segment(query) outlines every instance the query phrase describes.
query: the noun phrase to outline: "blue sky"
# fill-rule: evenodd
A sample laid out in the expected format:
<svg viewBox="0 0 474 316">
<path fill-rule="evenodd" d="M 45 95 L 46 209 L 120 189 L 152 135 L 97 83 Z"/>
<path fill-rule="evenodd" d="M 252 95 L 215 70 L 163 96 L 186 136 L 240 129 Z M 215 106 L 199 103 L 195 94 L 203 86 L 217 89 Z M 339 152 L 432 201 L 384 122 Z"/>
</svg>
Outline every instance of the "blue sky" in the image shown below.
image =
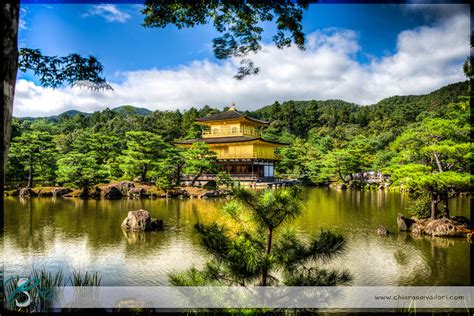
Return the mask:
<svg viewBox="0 0 474 316">
<path fill-rule="evenodd" d="M 220 34 L 208 25 L 179 30 L 172 26 L 163 29 L 142 27 L 143 16 L 140 12 L 141 5 L 39 4 L 22 4 L 19 40 L 20 47 L 38 48 L 46 55 L 63 55 L 74 52 L 95 56 L 104 64 L 104 74 L 116 89 L 114 93 L 97 93 L 78 91 L 66 87 L 53 91 L 39 87 L 36 78 L 30 74 L 19 74 L 20 89 L 17 93 L 16 115 L 22 115 L 27 112 L 37 115 L 47 115 L 70 108 L 91 111 L 128 103 L 153 109 L 169 109 L 208 105 L 222 107 L 236 100 L 244 108 L 258 108 L 276 100 L 283 101 L 290 99 L 321 99 L 334 98 L 367 104 L 394 93 L 406 94 L 424 93 L 450 82 L 462 79 L 461 73 L 454 74 L 454 68 L 462 64 L 462 59 L 469 54 L 467 37 L 464 48 L 460 37 L 468 33 L 469 7 L 460 5 L 397 5 L 321 4 L 311 5 L 304 15 L 303 28 L 313 46 L 302 55 L 293 48 L 288 50 L 288 56 L 275 50 L 271 42 L 275 29 L 271 23 L 263 23 L 265 52 L 254 57 L 255 61 L 264 58 L 260 65 L 263 71 L 260 77 L 246 80 L 243 84 L 232 79 L 237 62 L 216 60 L 212 52 L 212 39 Z M 446 52 L 436 60 L 441 63 L 435 71 L 447 79 L 422 84 L 419 89 L 388 89 L 381 94 L 371 91 L 377 88 L 368 86 L 357 88 L 357 82 L 363 78 L 378 75 L 389 85 L 388 77 L 401 81 L 396 75 L 390 73 L 380 74 L 380 69 L 387 61 L 395 63 L 404 56 L 399 51 L 405 47 L 409 50 L 418 40 L 412 36 L 423 36 L 422 40 L 427 41 L 423 49 L 424 53 L 447 51 L 450 47 L 438 47 L 445 45 L 458 45 L 458 54 L 451 56 Z M 314 69 L 312 86 L 324 85 L 324 91 L 308 87 L 301 95 L 281 92 L 299 84 L 296 78 L 304 69 Z M 170 85 L 181 87 L 168 93 L 152 94 L 147 98 L 143 97 L 144 91 L 124 91 L 133 84 L 142 85 L 149 80 L 156 80 L 158 88 L 170 90 Z M 187 92 L 192 86 L 202 86 L 201 93 L 209 95 L 216 91 L 210 86 L 204 87 L 206 76 L 218 80 L 215 85 L 228 92 L 213 98 L 195 97 L 199 91 L 192 93 Z M 349 83 L 348 91 L 333 87 L 338 81 L 332 78 L 336 73 L 341 81 L 345 82 L 345 68 L 361 73 Z M 263 68 L 267 62 L 272 69 L 269 58 L 281 66 L 282 78 L 269 82 L 274 77 Z M 257 80 L 265 90 L 264 97 L 250 97 L 262 89 L 253 91 L 248 87 L 253 79 Z M 444 35 L 452 33 L 458 40 L 435 43 L 436 31 Z M 55 105 L 32 109 L 33 96 Z M 60 104 L 61 93 L 67 93 L 75 102 L 70 101 Z M 307 60 L 308 65 L 303 65 L 298 69 L 293 69 L 302 59 Z M 425 79 L 433 74 L 414 72 Z M 466 29 L 461 35 L 456 27 Z M 295 62 L 290 61 L 289 56 L 294 56 Z M 431 43 L 434 47 L 426 49 Z M 372 93 L 360 93 L 365 90 Z"/>
</svg>

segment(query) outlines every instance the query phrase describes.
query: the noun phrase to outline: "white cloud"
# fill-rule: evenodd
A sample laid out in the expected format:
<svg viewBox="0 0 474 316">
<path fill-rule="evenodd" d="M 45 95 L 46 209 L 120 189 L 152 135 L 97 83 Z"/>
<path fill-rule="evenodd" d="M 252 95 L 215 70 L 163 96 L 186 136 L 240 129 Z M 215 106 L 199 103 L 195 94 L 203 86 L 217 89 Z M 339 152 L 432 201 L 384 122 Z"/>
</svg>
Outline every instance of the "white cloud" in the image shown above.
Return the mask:
<svg viewBox="0 0 474 316">
<path fill-rule="evenodd" d="M 20 9 L 19 22 L 18 26 L 20 30 L 28 30 L 29 28 L 25 19 L 28 12 L 26 8 L 22 7 Z"/>
<path fill-rule="evenodd" d="M 45 89 L 25 80 L 18 80 L 14 116 L 38 116 L 56 114 L 69 109 L 91 111 L 128 104 L 154 109 L 185 109 L 191 106 L 200 107 L 206 104 L 221 108 L 235 101 L 239 110 L 255 109 L 272 103 L 277 100 L 340 99 L 361 104 L 370 104 L 393 95 L 420 94 L 427 93 L 447 84 L 465 80 L 461 65 L 469 53 L 469 15 L 460 13 L 430 27 L 426 26 L 401 32 L 397 40 L 397 49 L 395 53 L 363 64 L 357 61 L 355 55 L 361 52 L 356 31 L 337 29 L 319 31 L 308 35 L 308 44 L 305 52 L 292 47 L 283 50 L 267 45 L 256 55 L 250 58 L 262 69 L 258 75 L 237 82 L 233 77 L 239 64 L 237 59 L 218 64 L 206 60 L 198 61 L 172 69 L 151 69 L 120 73 L 125 78 L 122 83 L 112 83 L 114 91 L 94 92 L 77 88 Z"/>
<path fill-rule="evenodd" d="M 96 5 L 91 7 L 89 11 L 83 15 L 84 17 L 93 16 L 100 16 L 109 22 L 115 22 L 124 23 L 131 18 L 131 15 L 126 12 L 119 9 L 113 4 L 102 4 Z"/>
</svg>

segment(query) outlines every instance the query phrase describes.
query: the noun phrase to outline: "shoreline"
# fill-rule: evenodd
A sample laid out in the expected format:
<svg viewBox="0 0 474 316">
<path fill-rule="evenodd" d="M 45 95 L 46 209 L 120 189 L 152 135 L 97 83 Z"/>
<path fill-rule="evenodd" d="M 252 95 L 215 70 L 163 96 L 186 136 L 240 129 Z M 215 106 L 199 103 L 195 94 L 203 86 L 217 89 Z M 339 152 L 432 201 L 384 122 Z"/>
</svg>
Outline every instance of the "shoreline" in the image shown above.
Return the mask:
<svg viewBox="0 0 474 316">
<path fill-rule="evenodd" d="M 70 198 L 93 199 L 104 199 L 108 200 L 117 199 L 151 199 L 174 198 L 198 198 L 223 197 L 231 195 L 231 190 L 223 186 L 219 187 L 205 186 L 176 186 L 167 190 L 163 189 L 158 189 L 153 183 L 144 183 L 129 181 L 115 181 L 108 183 L 103 183 L 96 185 L 90 189 L 88 196 L 82 196 L 82 190 L 59 186 L 39 186 L 31 188 L 24 187 L 20 188 L 4 188 L 4 197 L 21 197 L 25 198 L 34 197 L 55 197 Z M 341 183 L 333 183 L 322 185 L 306 185 L 303 183 L 298 183 L 305 187 L 320 187 L 342 192 L 349 191 L 372 191 L 391 192 L 410 193 L 404 188 L 399 186 L 367 184 L 359 187 L 349 186 L 341 187 Z M 273 185 L 263 182 L 261 186 L 249 186 L 249 188 L 257 189 L 272 188 L 279 188 L 283 185 Z M 459 196 L 469 196 L 471 192 L 461 192 Z M 22 190 L 30 190 L 25 196 L 20 194 Z"/>
<path fill-rule="evenodd" d="M 123 181 L 119 182 L 113 182 L 105 184 L 99 184 L 90 189 L 88 196 L 83 196 L 82 190 L 58 186 L 41 186 L 30 188 L 17 188 L 3 191 L 5 196 L 26 198 L 35 197 L 67 198 L 98 199 L 112 200 L 117 199 L 149 199 L 172 198 L 196 198 L 223 197 L 230 194 L 230 190 L 208 187 L 199 187 L 177 186 L 167 190 L 159 189 L 155 186 L 151 184 L 128 181 Z"/>
</svg>

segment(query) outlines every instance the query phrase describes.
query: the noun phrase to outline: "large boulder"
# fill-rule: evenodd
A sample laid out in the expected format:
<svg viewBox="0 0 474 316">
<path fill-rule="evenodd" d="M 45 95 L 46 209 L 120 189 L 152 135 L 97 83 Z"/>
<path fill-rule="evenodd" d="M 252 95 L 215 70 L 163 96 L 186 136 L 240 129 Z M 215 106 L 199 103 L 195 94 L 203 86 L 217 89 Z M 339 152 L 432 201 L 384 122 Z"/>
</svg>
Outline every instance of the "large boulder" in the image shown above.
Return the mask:
<svg viewBox="0 0 474 316">
<path fill-rule="evenodd" d="M 129 181 L 122 181 L 115 184 L 115 185 L 121 192 L 123 196 L 124 196 L 128 195 L 130 190 L 134 188 L 135 188 L 135 186 L 133 182 Z"/>
<path fill-rule="evenodd" d="M 103 197 L 107 199 L 121 199 L 123 196 L 122 192 L 115 186 L 111 185 L 103 189 Z"/>
<path fill-rule="evenodd" d="M 30 187 L 28 187 L 20 189 L 19 196 L 22 197 L 28 197 L 37 196 L 37 193 L 33 191 Z"/>
<path fill-rule="evenodd" d="M 179 189 L 170 190 L 166 192 L 166 197 L 171 198 L 179 197 L 186 198 L 190 196 L 189 192 L 186 191 L 186 190 L 178 188 Z"/>
<path fill-rule="evenodd" d="M 154 231 L 163 229 L 163 220 L 156 219 L 152 219 L 148 211 L 141 209 L 134 211 L 129 211 L 127 216 L 122 223 L 121 227 L 125 230 L 130 231 Z"/>
<path fill-rule="evenodd" d="M 56 188 L 52 191 L 52 195 L 56 197 L 59 197 L 69 193 L 73 191 L 72 190 L 68 188 Z"/>
<path fill-rule="evenodd" d="M 128 192 L 128 197 L 133 198 L 142 198 L 150 196 L 150 194 L 148 194 L 144 188 L 131 188 Z"/>
<path fill-rule="evenodd" d="M 409 218 L 405 218 L 402 214 L 398 214 L 397 219 L 397 224 L 400 232 L 401 231 L 410 231 L 411 227 L 414 222 L 414 220 Z"/>
</svg>

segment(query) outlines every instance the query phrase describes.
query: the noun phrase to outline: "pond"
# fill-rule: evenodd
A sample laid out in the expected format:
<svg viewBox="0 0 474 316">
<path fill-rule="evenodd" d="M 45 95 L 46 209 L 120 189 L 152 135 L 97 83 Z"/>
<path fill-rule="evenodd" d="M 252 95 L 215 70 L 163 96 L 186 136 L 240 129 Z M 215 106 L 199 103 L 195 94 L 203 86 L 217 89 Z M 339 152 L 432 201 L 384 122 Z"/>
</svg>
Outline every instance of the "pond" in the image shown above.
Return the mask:
<svg viewBox="0 0 474 316">
<path fill-rule="evenodd" d="M 196 222 L 209 223 L 222 216 L 219 209 L 227 200 L 219 199 L 97 200 L 35 198 L 25 199 L 5 197 L 4 276 L 26 274 L 33 268 L 62 269 L 68 274 L 74 269 L 84 271 L 97 271 L 102 277 L 102 285 L 168 285 L 168 273 L 175 271 L 182 271 L 192 266 L 201 267 L 208 257 L 201 247 L 199 235 L 193 227 Z M 330 263 L 331 267 L 348 269 L 354 278 L 353 285 L 469 285 L 469 243 L 463 238 L 446 238 L 414 237 L 407 233 L 397 232 L 396 217 L 399 212 L 407 214 L 408 196 L 397 192 L 372 191 L 368 192 L 352 191 L 338 191 L 327 188 L 304 188 L 305 209 L 300 217 L 290 224 L 302 234 L 315 235 L 325 228 L 344 234 L 348 243 L 347 250 L 343 256 Z M 153 217 L 163 219 L 166 225 L 164 231 L 130 235 L 124 235 L 120 226 L 128 211 L 142 208 L 149 211 Z M 451 201 L 451 214 L 469 217 L 469 197 L 460 197 Z M 376 230 L 382 224 L 393 233 L 386 237 L 378 236 Z"/>
</svg>

